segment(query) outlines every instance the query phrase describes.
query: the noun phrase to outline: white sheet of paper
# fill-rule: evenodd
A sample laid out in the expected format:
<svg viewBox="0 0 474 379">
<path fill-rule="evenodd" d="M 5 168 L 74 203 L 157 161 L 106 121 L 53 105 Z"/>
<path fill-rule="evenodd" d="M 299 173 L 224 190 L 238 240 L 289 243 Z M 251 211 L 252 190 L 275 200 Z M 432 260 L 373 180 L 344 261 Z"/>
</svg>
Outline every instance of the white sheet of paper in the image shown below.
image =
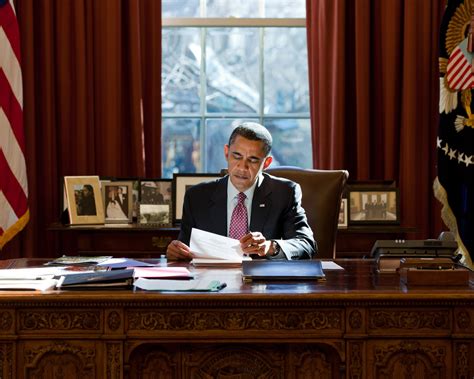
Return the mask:
<svg viewBox="0 0 474 379">
<path fill-rule="evenodd" d="M 323 271 L 324 270 L 345 270 L 341 266 L 332 261 L 321 261 Z"/>
<path fill-rule="evenodd" d="M 228 260 L 242 260 L 243 253 L 238 240 L 216 234 L 193 228 L 191 232 L 190 244 L 190 248 L 195 258 L 206 258 Z"/>
</svg>

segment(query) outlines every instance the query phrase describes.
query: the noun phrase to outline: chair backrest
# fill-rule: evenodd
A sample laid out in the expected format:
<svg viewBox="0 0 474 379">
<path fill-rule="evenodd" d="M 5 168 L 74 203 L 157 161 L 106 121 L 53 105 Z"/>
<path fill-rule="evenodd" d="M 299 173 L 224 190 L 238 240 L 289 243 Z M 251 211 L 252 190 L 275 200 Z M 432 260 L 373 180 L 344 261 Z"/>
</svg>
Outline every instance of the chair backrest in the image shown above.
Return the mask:
<svg viewBox="0 0 474 379">
<path fill-rule="evenodd" d="M 309 225 L 312 229 L 318 245 L 318 253 L 314 258 L 335 258 L 335 250 L 337 231 L 338 219 L 342 194 L 349 175 L 348 171 L 344 170 L 319 170 L 280 166 L 281 167 L 269 168 L 265 171 L 271 175 L 288 179 L 300 184 L 302 191 L 302 205 L 306 212 Z"/>
</svg>

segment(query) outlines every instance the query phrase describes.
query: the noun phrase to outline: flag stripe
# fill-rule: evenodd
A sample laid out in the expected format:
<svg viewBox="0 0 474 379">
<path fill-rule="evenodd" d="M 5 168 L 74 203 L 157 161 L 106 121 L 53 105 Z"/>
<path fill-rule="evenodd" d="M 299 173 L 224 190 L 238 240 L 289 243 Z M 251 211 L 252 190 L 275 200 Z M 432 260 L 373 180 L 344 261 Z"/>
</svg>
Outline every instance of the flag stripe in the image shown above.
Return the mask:
<svg viewBox="0 0 474 379">
<path fill-rule="evenodd" d="M 460 87 L 458 88 L 463 88 L 463 84 L 470 81 L 471 77 L 471 67 L 469 66 L 465 66 L 462 72 L 461 72 L 454 85 L 455 88 Z"/>
<path fill-rule="evenodd" d="M 453 66 L 452 71 L 448 72 L 448 76 L 449 80 L 454 81 L 461 75 L 466 71 L 466 68 L 469 69 L 469 64 L 463 59 L 464 60 L 457 65 L 458 66 Z"/>
<path fill-rule="evenodd" d="M 17 222 L 19 218 L 18 217 L 15 212 L 12 208 L 2 192 L 0 190 L 0 207 L 2 211 L 0 215 L 0 227 L 3 231 L 7 230 L 9 226 Z"/>
<path fill-rule="evenodd" d="M 8 167 L 9 171 L 13 173 L 22 190 L 27 195 L 28 195 L 25 159 L 20 147 L 10 127 L 8 127 L 8 121 L 4 113 L 3 109 L 0 109 L 0 125 L 3 125 L 0 129 L 0 145 L 3 157 Z M 1 185 L 2 189 L 5 186 Z M 4 124 L 7 127 L 3 127 Z"/>
<path fill-rule="evenodd" d="M 14 210 L 15 214 L 19 217 L 26 212 L 27 208 L 27 198 L 25 193 L 19 184 L 17 179 L 11 170 L 3 153 L 4 152 L 0 152 L 0 172 L 2 172 L 2 182 L 1 189 L 5 197 L 11 206 Z"/>
<path fill-rule="evenodd" d="M 15 38 L 18 33 L 18 28 L 16 20 L 16 16 L 13 8 L 11 4 L 6 4 L 2 9 L 0 13 L 0 25 L 6 35 L 7 39 L 11 42 L 8 44 L 10 44 L 17 59 L 17 61 L 20 61 L 20 43 L 19 38 Z"/>
<path fill-rule="evenodd" d="M 21 68 L 18 60 L 13 50 L 5 33 L 4 32 L 3 28 L 0 28 L 0 45 L 2 54 L 0 60 L 0 67 L 5 73 L 5 75 L 16 98 L 21 105 L 23 102 L 22 84 L 21 75 Z"/>
<path fill-rule="evenodd" d="M 2 90 L 0 93 L 0 109 L 7 109 L 10 111 L 4 116 L 7 118 L 15 137 L 18 142 L 24 155 L 24 149 L 25 145 L 22 125 L 23 117 L 21 106 L 11 92 L 7 90 Z M 5 89 L 9 88 L 9 84 L 5 76 L 4 72 L 0 68 L 0 88 Z M 0 134 L 3 134 L 1 130 Z"/>
<path fill-rule="evenodd" d="M 467 61 L 462 55 L 458 60 L 448 67 L 448 80 L 452 81 L 456 79 L 463 70 L 467 67 L 469 67 L 469 65 Z"/>
</svg>

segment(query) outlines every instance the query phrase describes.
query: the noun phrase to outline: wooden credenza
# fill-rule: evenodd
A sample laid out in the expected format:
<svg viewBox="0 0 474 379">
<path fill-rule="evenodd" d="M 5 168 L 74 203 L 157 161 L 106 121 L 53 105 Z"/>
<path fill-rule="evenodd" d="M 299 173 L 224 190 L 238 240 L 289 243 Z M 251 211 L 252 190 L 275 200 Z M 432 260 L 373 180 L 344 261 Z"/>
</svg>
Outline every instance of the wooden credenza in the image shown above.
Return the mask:
<svg viewBox="0 0 474 379">
<path fill-rule="evenodd" d="M 166 251 L 166 247 L 173 239 L 177 239 L 179 232 L 179 227 L 152 227 L 135 224 L 110 224 L 100 225 L 66 226 L 56 223 L 49 226 L 48 230 L 54 233 L 59 240 L 60 254 L 75 255 L 84 255 L 111 254 L 117 256 L 129 256 L 151 258 L 155 258 Z M 361 226 L 350 226 L 349 228 L 338 230 L 336 249 L 338 258 L 362 258 L 368 254 L 376 240 L 393 239 L 405 239 L 407 234 L 417 229 L 397 226 Z"/>
<path fill-rule="evenodd" d="M 50 226 L 47 230 L 54 233 L 59 240 L 60 254 L 73 255 L 107 255 L 148 258 L 157 258 L 160 254 L 164 254 L 169 243 L 178 237 L 179 233 L 179 227 L 153 227 L 134 224 L 117 224 L 70 226 L 65 226 L 58 223 Z"/>
<path fill-rule="evenodd" d="M 408 289 L 401 284 L 396 274 L 378 275 L 371 260 L 338 260 L 344 271 L 326 271 L 326 282 L 279 283 L 275 282 L 242 283 L 240 269 L 195 269 L 197 276 L 226 281 L 227 287 L 219 293 L 151 293 L 127 291 L 96 291 L 0 292 L 0 378 L 315 378 L 472 378 L 474 374 L 474 292 L 472 287 L 450 289 L 442 288 Z M 0 267 L 16 267 L 41 263 L 33 260 L 0 261 Z"/>
</svg>

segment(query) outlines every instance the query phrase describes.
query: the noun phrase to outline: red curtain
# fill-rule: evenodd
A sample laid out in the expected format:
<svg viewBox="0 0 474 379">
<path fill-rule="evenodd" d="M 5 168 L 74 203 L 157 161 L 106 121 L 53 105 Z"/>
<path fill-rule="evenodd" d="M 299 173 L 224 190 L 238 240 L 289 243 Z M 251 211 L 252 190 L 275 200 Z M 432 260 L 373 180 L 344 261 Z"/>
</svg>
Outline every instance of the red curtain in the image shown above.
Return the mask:
<svg viewBox="0 0 474 379">
<path fill-rule="evenodd" d="M 351 180 L 396 180 L 400 189 L 400 198 L 402 225 L 416 228 L 417 232 L 412 238 L 435 237 L 442 227 L 440 219 L 440 209 L 433 196 L 432 185 L 435 175 L 436 153 L 436 139 L 438 124 L 438 45 L 439 27 L 446 0 L 307 0 L 307 13 L 311 108 L 314 167 L 325 169 L 349 169 Z"/>
<path fill-rule="evenodd" d="M 25 230 L 2 251 L 2 258 L 15 257 L 52 256 L 57 254 L 56 235 L 47 231 L 48 226 L 59 219 L 62 184 L 61 180 L 64 175 L 92 175 L 126 177 L 159 177 L 161 173 L 161 152 L 160 148 L 161 116 L 161 2 L 154 0 L 73 0 L 16 0 L 15 4 L 19 22 L 22 47 L 24 95 L 24 119 L 31 219 Z"/>
</svg>

